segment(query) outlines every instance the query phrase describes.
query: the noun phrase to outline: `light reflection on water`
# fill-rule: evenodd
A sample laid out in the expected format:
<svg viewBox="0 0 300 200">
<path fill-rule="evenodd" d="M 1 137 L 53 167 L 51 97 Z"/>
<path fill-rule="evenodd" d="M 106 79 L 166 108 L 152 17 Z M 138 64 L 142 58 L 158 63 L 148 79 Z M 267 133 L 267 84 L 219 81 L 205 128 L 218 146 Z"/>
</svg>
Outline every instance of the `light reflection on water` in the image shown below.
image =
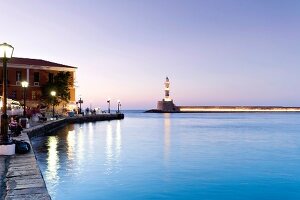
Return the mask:
<svg viewBox="0 0 300 200">
<path fill-rule="evenodd" d="M 59 160 L 57 148 L 58 138 L 56 137 L 49 137 L 48 140 L 48 153 L 47 164 L 48 168 L 46 172 L 48 177 L 52 180 L 53 183 L 57 184 L 59 180 L 59 177 L 57 172 L 59 168 Z"/>
<path fill-rule="evenodd" d="M 113 154 L 112 145 L 112 128 L 110 123 L 107 124 L 106 139 L 106 164 L 107 168 L 106 173 L 109 175 L 112 171 Z"/>
<path fill-rule="evenodd" d="M 172 114 L 168 113 L 164 113 L 164 156 L 165 164 L 168 164 L 169 160 L 170 143 L 170 129 L 171 125 L 170 122 L 171 124 L 170 115 Z"/>
<path fill-rule="evenodd" d="M 55 135 L 33 139 L 32 143 L 52 199 L 248 199 L 300 199 L 300 114 L 167 114 L 136 114 L 132 113 L 126 115 L 125 120 L 69 125 Z"/>
<path fill-rule="evenodd" d="M 68 160 L 73 160 L 74 158 L 74 153 L 76 146 L 75 148 L 76 143 L 76 139 L 75 130 L 71 130 L 73 131 L 68 131 L 67 138 L 67 147 L 68 145 L 67 152 Z"/>
<path fill-rule="evenodd" d="M 121 122 L 118 120 L 116 123 L 116 132 L 115 143 L 116 159 L 115 157 L 116 162 L 119 162 L 120 157 L 121 153 L 122 143 L 121 128 Z"/>
<path fill-rule="evenodd" d="M 112 130 L 112 125 L 111 123 L 107 123 L 106 132 L 106 160 L 105 164 L 107 168 L 106 170 L 106 174 L 109 175 L 114 172 L 117 173 L 118 171 L 118 165 L 121 153 L 122 144 L 121 127 L 121 123 L 120 121 L 116 121 L 115 126 L 116 124 L 115 131 Z"/>
</svg>

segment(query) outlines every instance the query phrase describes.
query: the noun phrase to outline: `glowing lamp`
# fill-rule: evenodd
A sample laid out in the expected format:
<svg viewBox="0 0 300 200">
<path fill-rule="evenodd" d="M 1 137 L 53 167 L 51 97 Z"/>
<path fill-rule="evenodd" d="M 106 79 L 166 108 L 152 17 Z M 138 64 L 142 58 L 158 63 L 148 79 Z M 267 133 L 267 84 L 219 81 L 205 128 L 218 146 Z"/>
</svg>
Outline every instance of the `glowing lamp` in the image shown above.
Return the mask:
<svg viewBox="0 0 300 200">
<path fill-rule="evenodd" d="M 21 84 L 23 88 L 27 88 L 28 86 L 28 82 L 26 81 L 22 81 Z"/>
<path fill-rule="evenodd" d="M 11 58 L 13 54 L 14 48 L 10 45 L 6 43 L 2 43 L 4 44 L 0 44 L 0 58 Z"/>
</svg>

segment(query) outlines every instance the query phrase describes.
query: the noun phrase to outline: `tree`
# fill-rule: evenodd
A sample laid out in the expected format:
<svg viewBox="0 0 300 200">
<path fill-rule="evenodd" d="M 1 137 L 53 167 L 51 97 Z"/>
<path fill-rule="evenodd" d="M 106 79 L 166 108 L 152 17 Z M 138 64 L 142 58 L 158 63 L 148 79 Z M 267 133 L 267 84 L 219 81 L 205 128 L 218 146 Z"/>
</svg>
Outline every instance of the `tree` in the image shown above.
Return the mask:
<svg viewBox="0 0 300 200">
<path fill-rule="evenodd" d="M 70 86 L 72 86 L 71 77 L 71 73 L 69 72 L 58 72 L 53 78 L 53 82 L 49 82 L 46 84 L 42 86 L 42 101 L 48 105 L 52 105 L 54 102 L 54 105 L 58 105 L 61 103 L 68 103 L 70 99 Z M 56 96 L 54 97 L 51 96 L 51 91 L 55 91 L 56 92 Z"/>
</svg>

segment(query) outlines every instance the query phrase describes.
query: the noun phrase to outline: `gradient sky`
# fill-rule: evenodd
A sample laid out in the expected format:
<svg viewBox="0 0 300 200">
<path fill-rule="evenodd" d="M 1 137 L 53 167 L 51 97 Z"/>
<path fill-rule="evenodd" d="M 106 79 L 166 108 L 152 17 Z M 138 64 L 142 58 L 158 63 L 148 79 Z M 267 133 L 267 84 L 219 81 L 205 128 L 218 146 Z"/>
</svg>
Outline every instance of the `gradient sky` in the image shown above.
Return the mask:
<svg viewBox="0 0 300 200">
<path fill-rule="evenodd" d="M 14 56 L 42 59 L 78 67 L 77 76 L 78 85 L 77 94 L 81 94 L 86 105 L 106 107 L 106 100 L 109 96 L 113 101 L 112 106 L 116 107 L 116 100 L 120 99 L 124 109 L 148 109 L 156 107 L 156 102 L 163 98 L 163 84 L 165 77 L 169 76 L 171 83 L 171 96 L 177 105 L 271 105 L 300 106 L 300 1 L 264 0 L 180 0 L 139 0 L 125 1 L 53 0 L 49 1 L 27 0 L 0 1 L 1 11 L 0 42 L 7 42 L 15 47 Z"/>
</svg>

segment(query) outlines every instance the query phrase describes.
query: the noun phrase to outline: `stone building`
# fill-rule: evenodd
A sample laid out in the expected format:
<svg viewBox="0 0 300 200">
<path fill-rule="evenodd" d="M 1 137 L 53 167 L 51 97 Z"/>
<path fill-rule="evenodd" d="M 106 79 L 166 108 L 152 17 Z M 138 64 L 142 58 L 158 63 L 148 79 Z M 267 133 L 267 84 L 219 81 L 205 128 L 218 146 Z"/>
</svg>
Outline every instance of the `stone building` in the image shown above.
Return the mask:
<svg viewBox="0 0 300 200">
<path fill-rule="evenodd" d="M 168 77 L 167 76 L 164 85 L 165 86 L 164 89 L 165 96 L 163 100 L 162 98 L 162 101 L 158 101 L 157 104 L 157 110 L 159 110 L 165 112 L 177 112 L 178 110 L 176 106 L 174 105 L 173 101 L 170 97 L 170 82 Z"/>
</svg>

